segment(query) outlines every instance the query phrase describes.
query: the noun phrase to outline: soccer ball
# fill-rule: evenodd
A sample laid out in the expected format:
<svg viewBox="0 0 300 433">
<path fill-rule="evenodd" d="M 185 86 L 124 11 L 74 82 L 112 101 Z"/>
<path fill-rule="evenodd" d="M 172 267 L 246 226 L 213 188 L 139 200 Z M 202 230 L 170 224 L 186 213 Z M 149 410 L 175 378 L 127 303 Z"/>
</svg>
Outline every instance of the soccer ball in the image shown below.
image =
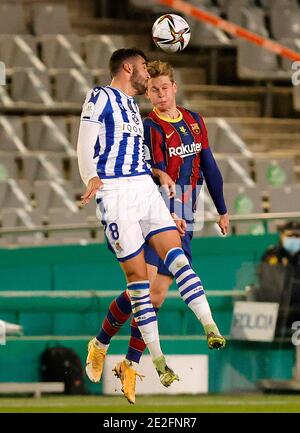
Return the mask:
<svg viewBox="0 0 300 433">
<path fill-rule="evenodd" d="M 161 16 L 157 19 L 153 25 L 152 30 L 152 36 L 153 40 L 157 47 L 168 53 L 182 51 L 186 47 L 189 42 L 190 38 L 190 28 L 188 24 L 181 16 L 174 14 L 166 14 Z"/>
</svg>

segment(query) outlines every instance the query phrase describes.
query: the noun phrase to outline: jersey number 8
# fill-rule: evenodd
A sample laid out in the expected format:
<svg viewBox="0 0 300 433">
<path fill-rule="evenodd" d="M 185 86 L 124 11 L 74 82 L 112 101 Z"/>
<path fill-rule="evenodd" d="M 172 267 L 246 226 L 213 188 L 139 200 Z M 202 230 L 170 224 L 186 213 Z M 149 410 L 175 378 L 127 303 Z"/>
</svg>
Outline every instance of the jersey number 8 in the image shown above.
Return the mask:
<svg viewBox="0 0 300 433">
<path fill-rule="evenodd" d="M 109 229 L 111 233 L 112 238 L 115 240 L 119 239 L 119 235 L 118 226 L 116 223 L 112 223 L 109 225 Z"/>
</svg>

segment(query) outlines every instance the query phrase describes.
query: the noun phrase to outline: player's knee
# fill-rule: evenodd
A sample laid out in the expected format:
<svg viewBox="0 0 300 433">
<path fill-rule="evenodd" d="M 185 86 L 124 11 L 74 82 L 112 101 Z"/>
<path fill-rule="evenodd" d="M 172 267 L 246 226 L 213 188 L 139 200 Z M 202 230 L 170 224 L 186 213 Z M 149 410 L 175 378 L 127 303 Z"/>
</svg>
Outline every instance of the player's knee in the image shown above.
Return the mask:
<svg viewBox="0 0 300 433">
<path fill-rule="evenodd" d="M 151 293 L 151 296 L 150 296 L 152 304 L 154 308 L 160 308 L 162 306 L 165 299 L 165 297 L 163 293 L 159 293 L 161 294 L 155 294 L 153 297 Z"/>
<path fill-rule="evenodd" d="M 164 300 L 165 300 L 168 289 L 168 286 L 165 287 L 161 286 L 159 288 L 155 287 L 151 287 L 150 294 L 151 301 L 153 305 L 154 306 L 152 307 L 159 308 L 163 305 Z"/>
<path fill-rule="evenodd" d="M 128 282 L 147 281 L 148 279 L 147 272 L 143 270 L 137 269 L 131 269 L 126 271 L 126 275 L 127 279 Z"/>
<path fill-rule="evenodd" d="M 159 309 L 162 307 L 164 302 L 165 298 L 162 298 L 155 303 L 157 304 L 153 304 L 153 307 Z"/>
</svg>

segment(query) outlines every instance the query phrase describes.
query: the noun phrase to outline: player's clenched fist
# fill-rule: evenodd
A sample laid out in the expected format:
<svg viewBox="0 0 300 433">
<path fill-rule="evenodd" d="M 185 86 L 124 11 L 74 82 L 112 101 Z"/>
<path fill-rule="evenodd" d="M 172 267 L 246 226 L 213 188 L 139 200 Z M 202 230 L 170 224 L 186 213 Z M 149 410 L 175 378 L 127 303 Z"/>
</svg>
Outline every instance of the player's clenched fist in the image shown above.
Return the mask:
<svg viewBox="0 0 300 433">
<path fill-rule="evenodd" d="M 82 202 L 83 205 L 88 203 L 90 200 L 90 199 L 94 197 L 97 191 L 103 187 L 103 183 L 99 177 L 97 176 L 92 178 L 88 181 L 88 184 L 85 193 L 81 196 Z"/>
</svg>

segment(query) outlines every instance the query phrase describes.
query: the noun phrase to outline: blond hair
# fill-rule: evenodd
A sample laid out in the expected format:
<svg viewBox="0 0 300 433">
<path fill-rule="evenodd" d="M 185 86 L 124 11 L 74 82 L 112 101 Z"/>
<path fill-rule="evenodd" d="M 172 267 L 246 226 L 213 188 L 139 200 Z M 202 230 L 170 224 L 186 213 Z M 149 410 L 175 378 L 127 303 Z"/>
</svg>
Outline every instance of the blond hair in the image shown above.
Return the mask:
<svg viewBox="0 0 300 433">
<path fill-rule="evenodd" d="M 167 76 L 169 77 L 171 82 L 174 83 L 174 70 L 172 66 L 169 63 L 158 60 L 148 62 L 147 66 L 148 72 L 151 78 L 156 78 L 160 76 Z"/>
</svg>

